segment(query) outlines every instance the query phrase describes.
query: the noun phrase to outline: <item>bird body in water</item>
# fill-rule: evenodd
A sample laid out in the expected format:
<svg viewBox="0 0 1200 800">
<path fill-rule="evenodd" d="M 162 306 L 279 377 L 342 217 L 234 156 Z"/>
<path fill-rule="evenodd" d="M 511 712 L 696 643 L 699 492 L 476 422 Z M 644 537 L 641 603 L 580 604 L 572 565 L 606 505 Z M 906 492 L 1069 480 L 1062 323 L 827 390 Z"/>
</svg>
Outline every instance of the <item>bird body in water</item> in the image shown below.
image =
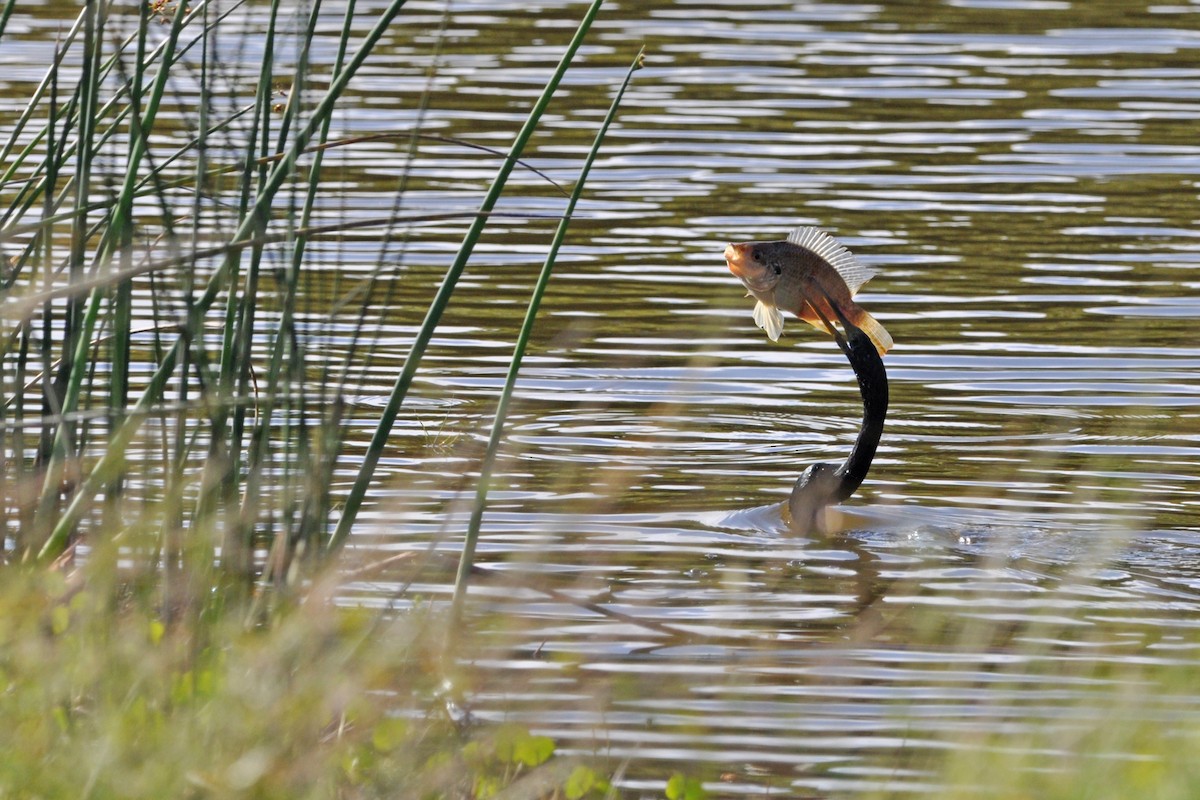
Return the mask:
<svg viewBox="0 0 1200 800">
<path fill-rule="evenodd" d="M 880 442 L 888 405 L 888 381 L 881 357 L 894 343 L 884 327 L 851 299 L 859 287 L 873 276 L 847 250 L 822 231 L 808 228 L 795 231 L 785 241 L 730 244 L 724 252 L 729 267 L 757 300 L 754 320 L 776 341 L 782 328 L 781 307 L 833 336 L 855 372 L 863 402 L 863 425 L 847 459 L 839 466 L 821 462 L 808 467 L 795 482 L 787 505 L 790 527 L 800 533 L 828 530 L 826 510 L 850 497 L 866 477 Z"/>
</svg>

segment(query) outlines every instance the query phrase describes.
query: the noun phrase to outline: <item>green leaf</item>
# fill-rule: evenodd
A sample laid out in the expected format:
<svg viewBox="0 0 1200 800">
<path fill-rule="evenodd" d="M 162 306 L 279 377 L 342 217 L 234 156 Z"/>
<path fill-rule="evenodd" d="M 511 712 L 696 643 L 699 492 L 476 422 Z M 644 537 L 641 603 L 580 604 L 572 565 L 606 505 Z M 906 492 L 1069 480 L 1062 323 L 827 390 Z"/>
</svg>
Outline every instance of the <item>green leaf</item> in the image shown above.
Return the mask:
<svg viewBox="0 0 1200 800">
<path fill-rule="evenodd" d="M 478 800 L 485 800 L 493 797 L 497 795 L 502 787 L 500 780 L 492 776 L 478 776 L 475 781 L 474 788 L 474 797 Z"/>
<path fill-rule="evenodd" d="M 532 767 L 542 764 L 553 755 L 555 748 L 553 740 L 548 737 L 532 735 L 528 730 L 516 725 L 510 725 L 499 728 L 495 735 L 495 755 L 502 763 L 521 764 Z"/>
<path fill-rule="evenodd" d="M 488 750 L 479 742 L 473 741 L 464 745 L 461 751 L 461 756 L 466 763 L 472 767 L 481 770 L 489 757 Z"/>
<path fill-rule="evenodd" d="M 569 776 L 563 787 L 565 793 L 568 800 L 579 800 L 589 793 L 597 784 L 597 777 L 595 772 L 587 766 L 579 765 Z"/>
<path fill-rule="evenodd" d="M 514 753 L 515 760 L 532 768 L 547 761 L 553 754 L 555 750 L 555 742 L 548 737 L 531 735 L 520 741 Z"/>
<path fill-rule="evenodd" d="M 387 718 L 377 724 L 372 733 L 372 742 L 375 748 L 383 753 L 393 751 L 408 740 L 408 724 L 405 720 L 398 718 Z"/>
<path fill-rule="evenodd" d="M 668 800 L 705 800 L 708 795 L 701 782 L 697 779 L 685 776 L 682 772 L 677 772 L 672 775 L 667 784 L 665 793 Z"/>
<path fill-rule="evenodd" d="M 61 635 L 67 630 L 70 620 L 70 614 L 68 610 L 65 606 L 59 605 L 53 608 L 51 612 L 51 630 L 56 635 Z"/>
</svg>

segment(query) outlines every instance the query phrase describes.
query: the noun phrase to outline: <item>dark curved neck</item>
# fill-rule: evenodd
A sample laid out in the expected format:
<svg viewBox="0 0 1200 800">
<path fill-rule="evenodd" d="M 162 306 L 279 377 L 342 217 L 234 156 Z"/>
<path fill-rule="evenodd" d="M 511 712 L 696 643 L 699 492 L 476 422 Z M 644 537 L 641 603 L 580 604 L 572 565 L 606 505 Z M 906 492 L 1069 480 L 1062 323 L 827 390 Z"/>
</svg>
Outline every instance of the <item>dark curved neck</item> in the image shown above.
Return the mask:
<svg viewBox="0 0 1200 800">
<path fill-rule="evenodd" d="M 888 382 L 885 368 L 874 344 L 867 335 L 855 327 L 849 326 L 842 349 L 855 372 L 863 401 L 863 423 L 859 434 L 846 460 L 836 471 L 838 486 L 836 497 L 837 502 L 846 500 L 855 492 L 867 475 L 881 438 L 888 405 Z"/>
</svg>

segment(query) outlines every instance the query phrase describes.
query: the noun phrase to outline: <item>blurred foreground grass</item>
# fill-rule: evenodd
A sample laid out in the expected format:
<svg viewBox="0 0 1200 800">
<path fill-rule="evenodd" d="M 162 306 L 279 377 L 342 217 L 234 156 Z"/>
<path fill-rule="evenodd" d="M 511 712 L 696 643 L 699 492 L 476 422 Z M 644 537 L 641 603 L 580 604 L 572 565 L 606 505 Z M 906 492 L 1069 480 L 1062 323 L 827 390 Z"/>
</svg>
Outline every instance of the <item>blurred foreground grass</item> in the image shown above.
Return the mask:
<svg viewBox="0 0 1200 800">
<path fill-rule="evenodd" d="M 454 660 L 445 661 L 450 616 L 422 605 L 400 614 L 340 606 L 346 580 L 371 579 L 371 568 L 319 576 L 267 613 L 212 602 L 167 620 L 155 594 L 119 570 L 112 554 L 98 553 L 74 573 L 6 567 L 0 587 L 0 784 L 6 795 L 28 797 L 564 797 L 744 797 L 746 786 L 730 792 L 723 769 L 741 772 L 740 763 L 634 764 L 636 790 L 620 784 L 625 765 L 558 753 L 556 741 L 538 734 L 537 714 L 521 703 L 529 728 L 471 719 L 471 687 L 488 685 L 487 659 L 472 656 L 479 643 L 460 639 Z M 1195 672 L 1186 657 L 1196 646 L 1178 641 L 1103 667 L 1079 652 L 1060 652 L 1023 639 L 1035 631 L 1019 628 L 993 650 L 1014 657 L 1007 665 L 998 660 L 995 683 L 1030 695 L 1027 717 L 1010 705 L 993 714 L 981 703 L 980 716 L 995 721 L 984 734 L 977 725 L 896 747 L 895 768 L 930 798 L 1186 798 L 1195 796 L 1200 778 L 1193 754 L 1200 741 Z M 1038 684 L 1025 679 L 1032 659 L 1070 691 L 1071 700 L 1048 706 Z M 933 612 L 907 609 L 902 616 L 926 618 L 903 630 L 917 650 L 942 637 Z M 504 637 L 505 619 L 477 618 L 490 653 Z M 839 796 L 791 790 L 778 773 L 761 788 L 771 796 Z M 983 621 L 976 631 L 959 631 L 960 642 L 996 631 Z M 945 663 L 948 685 L 961 692 L 952 656 Z M 911 792 L 865 791 L 865 797 L 913 796 Z M 912 700 L 895 708 L 900 719 L 921 702 Z M 594 690 L 603 695 L 606 677 L 596 676 Z"/>
<path fill-rule="evenodd" d="M 165 622 L 154 600 L 117 573 L 113 559 L 98 557 L 75 573 L 5 568 L 0 595 L 0 795 L 18 797 L 162 798 L 169 797 L 488 797 L 509 786 L 524 796 L 603 796 L 607 783 L 585 764 L 553 758 L 554 742 L 516 727 L 472 726 L 451 718 L 441 682 L 445 619 L 419 610 L 388 619 L 375 612 L 335 607 L 336 580 L 315 580 L 290 603 L 250 623 L 244 609 L 222 608 L 216 601 L 189 619 Z"/>
<path fill-rule="evenodd" d="M 1200 796 L 1200 768 L 1194 755 L 1200 745 L 1200 712 L 1196 700 L 1198 678 L 1194 664 L 1166 653 L 1154 658 L 1131 655 L 1121 668 L 1090 668 L 1083 659 L 1067 672 L 1087 688 L 1061 718 L 1041 721 L 1035 716 L 1011 722 L 1034 731 L 1017 747 L 1008 725 L 998 725 L 996 732 L 949 741 L 950 749 L 931 763 L 943 788 L 930 795 L 951 800 L 980 797 L 1013 798 L 1044 798 L 1116 800 L 1120 798 L 1191 798 Z M 1178 652 L 1193 654 L 1197 647 L 1195 643 Z"/>
</svg>

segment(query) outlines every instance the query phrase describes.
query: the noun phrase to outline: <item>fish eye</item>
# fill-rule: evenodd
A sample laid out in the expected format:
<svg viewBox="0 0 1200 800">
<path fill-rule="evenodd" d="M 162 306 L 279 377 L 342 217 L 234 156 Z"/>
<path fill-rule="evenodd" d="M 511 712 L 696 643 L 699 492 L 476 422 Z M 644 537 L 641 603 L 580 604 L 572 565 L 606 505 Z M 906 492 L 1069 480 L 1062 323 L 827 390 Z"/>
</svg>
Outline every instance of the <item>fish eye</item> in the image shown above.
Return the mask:
<svg viewBox="0 0 1200 800">
<path fill-rule="evenodd" d="M 782 270 L 781 266 L 775 264 L 774 268 L 774 272 L 776 276 L 778 276 L 782 274 Z"/>
<path fill-rule="evenodd" d="M 761 261 L 761 250 L 755 247 L 751 252 L 751 256 L 753 260 L 757 261 Z"/>
</svg>

